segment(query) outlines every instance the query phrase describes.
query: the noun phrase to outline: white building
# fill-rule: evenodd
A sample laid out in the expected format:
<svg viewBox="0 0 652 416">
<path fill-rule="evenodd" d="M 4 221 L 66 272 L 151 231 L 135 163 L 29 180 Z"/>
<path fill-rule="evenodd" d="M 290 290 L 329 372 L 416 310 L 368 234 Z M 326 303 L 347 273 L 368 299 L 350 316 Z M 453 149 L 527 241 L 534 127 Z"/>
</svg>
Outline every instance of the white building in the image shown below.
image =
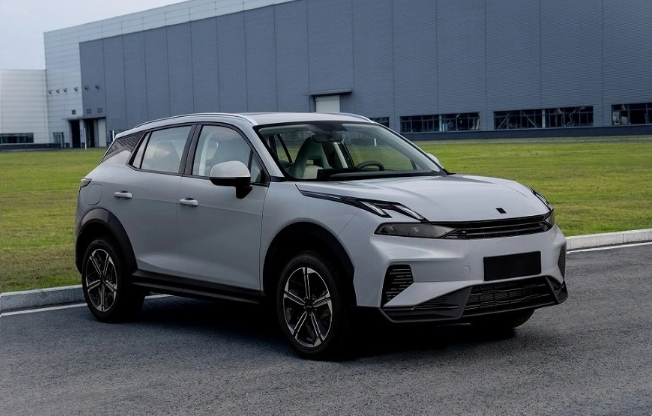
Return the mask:
<svg viewBox="0 0 652 416">
<path fill-rule="evenodd" d="M 46 94 L 46 70 L 7 70 L 0 69 L 0 144 L 19 144 L 32 143 L 37 144 L 52 143 L 54 138 L 48 135 L 48 116 Z"/>
</svg>

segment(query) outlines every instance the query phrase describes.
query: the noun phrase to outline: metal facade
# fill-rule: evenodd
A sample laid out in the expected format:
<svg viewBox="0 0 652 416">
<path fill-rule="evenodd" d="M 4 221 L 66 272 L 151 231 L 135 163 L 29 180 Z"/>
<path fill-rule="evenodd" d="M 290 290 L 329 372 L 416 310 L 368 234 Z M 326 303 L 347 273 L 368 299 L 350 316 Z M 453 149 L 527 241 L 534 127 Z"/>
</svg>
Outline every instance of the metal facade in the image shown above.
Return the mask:
<svg viewBox="0 0 652 416">
<path fill-rule="evenodd" d="M 479 112 L 482 132 L 494 130 L 493 111 L 582 106 L 594 106 L 594 127 L 607 127 L 612 125 L 611 106 L 623 103 L 652 102 L 652 55 L 650 51 L 652 3 L 638 0 L 587 0 L 580 2 L 554 0 L 298 0 L 84 42 L 79 44 L 82 82 L 84 112 L 99 117 L 98 108 L 103 108 L 109 130 L 122 130 L 149 119 L 190 112 L 217 111 L 314 111 L 314 96 L 341 92 L 341 109 L 373 117 L 389 117 L 391 127 L 400 131 L 400 116 Z"/>
</svg>

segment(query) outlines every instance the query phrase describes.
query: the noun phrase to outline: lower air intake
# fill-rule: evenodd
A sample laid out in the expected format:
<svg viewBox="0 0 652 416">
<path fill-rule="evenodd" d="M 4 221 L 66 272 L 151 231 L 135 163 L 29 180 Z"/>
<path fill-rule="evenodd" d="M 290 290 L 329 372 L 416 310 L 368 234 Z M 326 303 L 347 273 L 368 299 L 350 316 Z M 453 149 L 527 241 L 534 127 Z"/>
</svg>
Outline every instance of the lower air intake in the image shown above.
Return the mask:
<svg viewBox="0 0 652 416">
<path fill-rule="evenodd" d="M 558 266 L 560 270 L 562 277 L 566 278 L 565 277 L 566 271 L 566 252 L 567 248 L 566 244 L 563 244 L 560 250 L 560 252 L 558 260 Z"/>
<path fill-rule="evenodd" d="M 382 297 L 383 306 L 412 284 L 413 280 L 412 272 L 410 267 L 406 265 L 396 265 L 388 267 L 384 281 Z"/>
</svg>

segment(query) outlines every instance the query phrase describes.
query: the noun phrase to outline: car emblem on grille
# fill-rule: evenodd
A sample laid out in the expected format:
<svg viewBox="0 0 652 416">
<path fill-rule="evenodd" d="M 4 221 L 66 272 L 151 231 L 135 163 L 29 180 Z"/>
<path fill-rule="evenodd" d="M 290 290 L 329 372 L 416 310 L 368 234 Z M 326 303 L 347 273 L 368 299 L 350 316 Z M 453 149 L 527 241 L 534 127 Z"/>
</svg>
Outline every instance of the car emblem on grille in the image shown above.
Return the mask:
<svg viewBox="0 0 652 416">
<path fill-rule="evenodd" d="M 502 214 L 506 214 L 506 211 L 502 208 L 498 207 L 500 208 L 496 208 L 497 211 Z"/>
</svg>

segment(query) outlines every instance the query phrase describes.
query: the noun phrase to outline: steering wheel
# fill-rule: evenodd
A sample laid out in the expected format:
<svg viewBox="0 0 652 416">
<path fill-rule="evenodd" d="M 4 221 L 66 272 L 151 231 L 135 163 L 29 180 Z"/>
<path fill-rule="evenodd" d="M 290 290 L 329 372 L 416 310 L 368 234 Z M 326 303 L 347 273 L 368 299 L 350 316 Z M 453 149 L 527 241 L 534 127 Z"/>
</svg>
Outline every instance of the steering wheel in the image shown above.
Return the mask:
<svg viewBox="0 0 652 416">
<path fill-rule="evenodd" d="M 370 161 L 365 161 L 360 163 L 355 167 L 358 169 L 363 169 L 366 167 L 371 166 L 377 166 L 379 171 L 384 171 L 385 169 L 384 165 L 380 162 L 379 161 L 369 160 Z"/>
</svg>

